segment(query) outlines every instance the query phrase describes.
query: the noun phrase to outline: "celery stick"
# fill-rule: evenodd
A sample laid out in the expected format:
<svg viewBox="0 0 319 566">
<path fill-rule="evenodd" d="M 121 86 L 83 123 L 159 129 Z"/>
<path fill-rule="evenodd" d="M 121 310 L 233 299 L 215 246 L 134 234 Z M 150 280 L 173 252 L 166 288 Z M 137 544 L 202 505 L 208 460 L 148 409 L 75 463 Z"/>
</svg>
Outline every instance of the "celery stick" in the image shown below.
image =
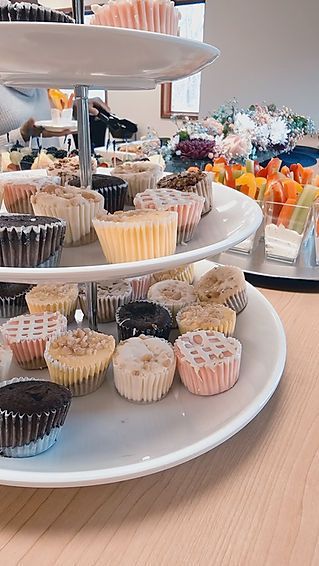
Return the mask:
<svg viewBox="0 0 319 566">
<path fill-rule="evenodd" d="M 303 231 L 306 220 L 308 215 L 309 209 L 313 204 L 318 194 L 318 187 L 311 185 L 306 185 L 301 193 L 297 202 L 297 206 L 294 211 L 290 220 L 289 224 L 289 228 L 296 231 L 301 234 Z M 303 207 L 307 208 L 298 208 L 298 206 Z"/>
<path fill-rule="evenodd" d="M 257 200 L 262 200 L 264 199 L 264 195 L 266 188 L 267 184 L 267 180 L 265 179 L 263 184 L 257 188 L 259 188 L 258 196 L 257 194 Z"/>
<path fill-rule="evenodd" d="M 236 179 L 240 177 L 243 173 L 243 171 L 235 169 L 233 170 L 232 171 L 234 180 L 235 179 Z"/>
<path fill-rule="evenodd" d="M 250 159 L 247 159 L 246 162 L 246 172 L 249 173 L 253 173 L 254 175 L 254 160 Z"/>
</svg>

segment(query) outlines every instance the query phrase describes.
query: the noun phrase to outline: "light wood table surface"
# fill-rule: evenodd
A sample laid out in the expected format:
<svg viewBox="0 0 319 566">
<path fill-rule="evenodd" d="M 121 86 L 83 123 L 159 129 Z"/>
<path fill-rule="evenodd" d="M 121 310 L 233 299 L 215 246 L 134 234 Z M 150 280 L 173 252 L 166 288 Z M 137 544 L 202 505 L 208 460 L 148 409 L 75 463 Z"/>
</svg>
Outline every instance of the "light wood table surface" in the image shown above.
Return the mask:
<svg viewBox="0 0 319 566">
<path fill-rule="evenodd" d="M 319 451 L 319 366 L 318 361 L 319 297 L 315 294 L 299 294 L 265 290 L 264 294 L 273 304 L 282 318 L 288 338 L 288 363 L 279 388 L 267 406 L 247 427 L 227 442 L 204 456 L 173 469 L 144 478 L 113 485 L 55 490 L 0 487 L 0 566 L 47 566 L 51 565 L 112 566 L 315 566 L 319 565 Z"/>
</svg>

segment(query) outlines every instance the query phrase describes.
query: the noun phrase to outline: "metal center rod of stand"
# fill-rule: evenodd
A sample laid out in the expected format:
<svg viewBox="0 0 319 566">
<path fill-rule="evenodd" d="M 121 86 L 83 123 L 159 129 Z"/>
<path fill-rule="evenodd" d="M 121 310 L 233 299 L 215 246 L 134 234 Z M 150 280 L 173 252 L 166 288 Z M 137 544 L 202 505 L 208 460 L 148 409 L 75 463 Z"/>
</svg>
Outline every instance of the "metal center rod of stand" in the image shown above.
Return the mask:
<svg viewBox="0 0 319 566">
<path fill-rule="evenodd" d="M 91 187 L 92 183 L 91 154 L 91 147 L 89 121 L 88 87 L 83 85 L 77 85 L 75 88 L 75 98 L 77 106 L 78 137 L 80 168 L 80 175 L 81 185 L 85 187 Z M 93 330 L 98 330 L 97 323 L 97 286 L 96 282 L 90 282 L 86 284 L 88 319 L 89 326 Z M 72 4 L 74 19 L 77 24 L 84 24 L 85 5 L 83 0 L 72 0 Z"/>
</svg>

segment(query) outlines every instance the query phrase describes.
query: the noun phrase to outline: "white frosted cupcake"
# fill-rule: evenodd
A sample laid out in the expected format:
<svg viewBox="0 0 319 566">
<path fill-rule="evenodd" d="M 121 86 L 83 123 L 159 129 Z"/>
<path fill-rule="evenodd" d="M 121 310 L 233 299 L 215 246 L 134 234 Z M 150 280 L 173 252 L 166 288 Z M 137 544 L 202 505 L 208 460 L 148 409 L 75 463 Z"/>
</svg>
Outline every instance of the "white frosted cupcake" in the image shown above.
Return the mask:
<svg viewBox="0 0 319 566">
<path fill-rule="evenodd" d="M 28 307 L 31 314 L 36 314 L 46 312 L 59 312 L 65 316 L 66 316 L 69 321 L 73 321 L 78 299 L 78 284 L 53 284 L 49 285 L 41 284 L 33 287 L 25 296 Z"/>
<path fill-rule="evenodd" d="M 167 394 L 172 384 L 174 376 L 176 363 L 173 349 L 170 343 L 163 339 L 151 336 L 140 335 L 119 343 L 113 357 L 114 379 L 115 386 L 120 395 L 131 401 L 140 402 L 151 402 L 158 401 Z"/>
<path fill-rule="evenodd" d="M 238 314 L 246 307 L 248 300 L 246 284 L 245 278 L 243 273 L 239 268 L 230 266 L 216 266 L 201 277 L 196 286 L 197 294 L 200 302 L 221 304 L 227 306 L 232 309 Z"/>
<path fill-rule="evenodd" d="M 130 283 L 132 287 L 132 301 L 141 300 L 146 299 L 148 290 L 151 284 L 151 275 L 147 274 L 148 275 L 144 275 L 126 279 Z"/>
<path fill-rule="evenodd" d="M 236 315 L 235 311 L 223 305 L 206 303 L 198 303 L 183 307 L 177 314 L 176 321 L 181 334 L 197 330 L 212 330 L 221 332 L 226 336 L 232 336 L 234 332 L 236 321 Z"/>
<path fill-rule="evenodd" d="M 171 313 L 173 318 L 173 322 L 176 323 L 176 316 L 179 310 L 186 305 L 192 304 L 197 301 L 197 296 L 194 287 L 183 281 L 173 280 L 165 280 L 156 283 L 151 286 L 148 292 L 148 300 L 152 301 L 166 307 Z"/>
<path fill-rule="evenodd" d="M 78 246 L 93 242 L 97 238 L 92 223 L 93 218 L 101 211 L 103 210 L 104 200 L 103 196 L 97 192 L 86 189 L 80 189 L 73 187 L 62 187 L 53 184 L 47 185 L 39 192 L 35 195 L 31 196 L 31 201 L 33 208 L 35 214 L 52 215 L 65 220 L 67 225 L 64 246 Z"/>
<path fill-rule="evenodd" d="M 99 282 L 97 285 L 97 320 L 102 323 L 107 322 L 114 321 L 117 308 L 122 305 L 126 304 L 132 300 L 133 289 L 129 281 L 125 280 L 119 280 L 117 281 L 111 281 Z M 81 308 L 86 317 L 88 316 L 86 288 L 84 287 L 80 289 L 79 296 L 79 300 Z"/>
<path fill-rule="evenodd" d="M 99 388 L 103 382 L 115 348 L 115 341 L 113 337 L 93 331 L 89 329 L 79 329 L 70 331 L 50 340 L 47 344 L 44 356 L 50 373 L 51 380 L 64 386 L 71 390 L 72 396 L 80 396 L 88 394 Z"/>
<path fill-rule="evenodd" d="M 194 264 L 188 264 L 169 270 L 156 272 L 152 274 L 152 283 L 169 279 L 184 281 L 190 284 L 194 283 L 195 272 L 194 268 Z"/>
<path fill-rule="evenodd" d="M 108 262 L 112 263 L 136 261 L 155 258 L 170 255 L 175 252 L 177 231 L 177 212 L 146 210 L 118 212 L 113 214 L 101 213 L 92 221 L 105 256 Z"/>
<path fill-rule="evenodd" d="M 172 0 L 110 0 L 102 6 L 96 5 L 90 5 L 94 15 L 90 22 L 93 25 L 99 25 L 142 30 L 156 32 L 175 36 L 178 35 L 179 27 L 180 13 Z"/>
<path fill-rule="evenodd" d="M 205 198 L 195 193 L 181 192 L 174 189 L 158 189 L 154 190 L 147 190 L 142 193 L 137 194 L 134 200 L 134 204 L 137 209 L 148 209 L 176 211 L 178 213 L 177 244 L 189 242 L 192 239 L 201 217 L 202 212 L 205 201 Z"/>
<path fill-rule="evenodd" d="M 139 193 L 141 193 L 148 189 L 155 189 L 157 182 L 160 178 L 163 171 L 160 165 L 145 161 L 139 162 L 126 162 L 117 166 L 113 170 L 113 174 L 125 180 L 128 184 L 127 200 L 128 204 L 133 204 L 134 197 Z"/>
<path fill-rule="evenodd" d="M 223 334 L 218 332 L 201 330 L 187 333 L 179 337 L 175 342 L 174 348 L 177 359 L 177 367 L 182 381 L 186 388 L 192 393 L 196 395 L 213 395 L 221 393 L 233 387 L 237 381 L 239 376 L 242 347 L 239 341 L 234 338 L 226 338 Z"/>
<path fill-rule="evenodd" d="M 0 328 L 2 336 L 5 342 L 11 349 L 17 363 L 23 368 L 28 370 L 35 369 L 41 369 L 45 367 L 44 353 L 47 341 L 51 338 L 67 331 L 67 318 L 58 312 L 52 313 L 46 312 L 34 315 L 27 314 L 12 318 L 8 321 Z"/>
</svg>

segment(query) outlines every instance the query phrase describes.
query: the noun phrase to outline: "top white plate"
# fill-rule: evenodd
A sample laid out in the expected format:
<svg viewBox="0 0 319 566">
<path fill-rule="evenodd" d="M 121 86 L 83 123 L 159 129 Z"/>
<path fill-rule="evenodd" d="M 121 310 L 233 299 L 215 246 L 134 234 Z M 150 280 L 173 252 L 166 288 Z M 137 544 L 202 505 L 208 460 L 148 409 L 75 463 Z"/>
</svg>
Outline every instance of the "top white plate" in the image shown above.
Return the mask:
<svg viewBox="0 0 319 566">
<path fill-rule="evenodd" d="M 164 270 L 188 263 L 195 262 L 226 250 L 237 244 L 256 231 L 262 220 L 262 213 L 257 203 L 252 199 L 232 189 L 213 182 L 213 210 L 201 219 L 192 241 L 187 244 L 177 246 L 176 253 L 172 255 L 159 258 L 126 263 L 107 264 L 98 241 L 89 245 L 76 248 L 64 248 L 62 255 L 61 266 L 57 268 L 20 268 L 0 267 L 0 281 L 15 281 L 35 283 L 41 281 L 51 282 L 56 281 L 79 282 L 90 281 L 109 280 Z"/>
<path fill-rule="evenodd" d="M 180 79 L 198 72 L 217 58 L 220 53 L 217 48 L 203 43 L 178 37 L 149 32 L 108 27 L 70 24 L 19 22 L 0 22 L 0 82 L 10 86 L 50 87 L 69 88 L 77 84 L 119 90 L 153 89 L 159 83 Z"/>
</svg>

